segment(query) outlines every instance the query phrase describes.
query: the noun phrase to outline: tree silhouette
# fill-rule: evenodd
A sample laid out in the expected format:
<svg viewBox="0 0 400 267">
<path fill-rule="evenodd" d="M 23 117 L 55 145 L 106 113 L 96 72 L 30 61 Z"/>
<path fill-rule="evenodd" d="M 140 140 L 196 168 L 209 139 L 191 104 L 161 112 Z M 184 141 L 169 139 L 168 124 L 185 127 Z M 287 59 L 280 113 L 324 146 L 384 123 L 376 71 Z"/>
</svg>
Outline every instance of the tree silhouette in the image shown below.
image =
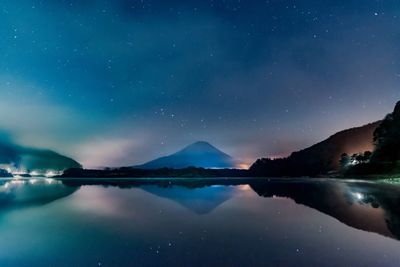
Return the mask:
<svg viewBox="0 0 400 267">
<path fill-rule="evenodd" d="M 393 163 L 400 159 L 400 100 L 396 105 L 393 113 L 387 115 L 378 128 L 374 132 L 374 139 L 375 150 L 373 153 L 371 160 L 374 162 L 391 162 Z"/>
<path fill-rule="evenodd" d="M 342 170 L 346 169 L 349 165 L 351 161 L 350 157 L 347 153 L 343 153 L 341 156 L 340 161 L 339 159 L 340 166 Z"/>
</svg>

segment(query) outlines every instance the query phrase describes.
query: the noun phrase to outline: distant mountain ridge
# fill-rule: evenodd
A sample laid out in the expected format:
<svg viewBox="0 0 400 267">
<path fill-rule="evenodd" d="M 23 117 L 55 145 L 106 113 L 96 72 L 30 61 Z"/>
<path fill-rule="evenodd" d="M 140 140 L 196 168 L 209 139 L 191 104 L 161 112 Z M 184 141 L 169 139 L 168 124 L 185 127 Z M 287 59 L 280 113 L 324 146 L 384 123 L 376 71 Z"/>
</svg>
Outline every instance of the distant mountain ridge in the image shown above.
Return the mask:
<svg viewBox="0 0 400 267">
<path fill-rule="evenodd" d="M 203 141 L 199 141 L 192 144 L 173 154 L 167 156 L 161 157 L 141 165 L 135 166 L 133 168 L 148 169 L 171 168 L 176 169 L 180 169 L 189 167 L 212 168 L 236 168 L 236 161 L 232 157 L 213 146 L 207 142 Z"/>
<path fill-rule="evenodd" d="M 24 167 L 27 170 L 35 170 L 40 172 L 47 170 L 59 171 L 63 171 L 70 168 L 82 168 L 81 164 L 69 157 L 60 154 L 54 151 L 46 149 L 40 149 L 21 147 L 19 150 L 19 165 Z"/>
<path fill-rule="evenodd" d="M 381 121 L 377 121 L 366 125 L 341 131 L 331 136 L 327 139 L 310 147 L 293 153 L 288 158 L 273 159 L 263 158 L 256 161 L 250 168 L 251 173 L 256 176 L 309 176 L 326 174 L 331 171 L 338 171 L 340 155 L 343 153 L 351 154 L 373 150 L 373 135 L 376 128 L 380 125 Z"/>
<path fill-rule="evenodd" d="M 76 161 L 71 158 L 64 156 L 53 151 L 52 150 L 27 147 L 16 144 L 10 139 L 7 137 L 2 136 L 0 139 L 0 164 L 1 168 L 9 168 L 13 170 L 26 171 L 36 171 L 42 173 L 48 171 L 63 171 L 70 168 L 81 168 L 81 165 Z"/>
</svg>

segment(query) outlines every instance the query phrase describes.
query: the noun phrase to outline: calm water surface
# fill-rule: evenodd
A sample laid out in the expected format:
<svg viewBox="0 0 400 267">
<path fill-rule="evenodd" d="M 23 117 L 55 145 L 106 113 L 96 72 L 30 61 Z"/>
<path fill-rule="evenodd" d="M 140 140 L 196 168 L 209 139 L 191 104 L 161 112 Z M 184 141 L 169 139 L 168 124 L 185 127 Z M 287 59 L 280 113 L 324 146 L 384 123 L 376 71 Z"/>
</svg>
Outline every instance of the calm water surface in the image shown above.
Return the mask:
<svg viewBox="0 0 400 267">
<path fill-rule="evenodd" d="M 379 182 L 373 183 L 369 182 L 293 179 L 289 180 L 267 179 L 226 179 L 180 180 L 124 179 L 120 181 L 71 179 L 60 181 L 39 178 L 22 180 L 0 180 L 0 266 L 400 266 L 400 185 Z"/>
</svg>

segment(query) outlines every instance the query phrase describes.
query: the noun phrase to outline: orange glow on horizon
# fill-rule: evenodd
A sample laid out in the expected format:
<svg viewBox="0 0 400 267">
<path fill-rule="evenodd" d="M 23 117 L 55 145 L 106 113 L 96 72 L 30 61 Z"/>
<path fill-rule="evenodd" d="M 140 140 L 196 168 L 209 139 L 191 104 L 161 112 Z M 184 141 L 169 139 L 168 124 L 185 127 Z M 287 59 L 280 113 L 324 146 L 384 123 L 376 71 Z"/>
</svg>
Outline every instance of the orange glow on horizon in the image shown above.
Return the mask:
<svg viewBox="0 0 400 267">
<path fill-rule="evenodd" d="M 248 191 L 252 190 L 250 186 L 247 184 L 243 185 L 239 185 L 238 188 L 239 190 L 244 191 Z"/>
<path fill-rule="evenodd" d="M 237 165 L 236 168 L 241 169 L 249 169 L 251 165 L 252 164 L 245 163 L 241 163 Z"/>
</svg>

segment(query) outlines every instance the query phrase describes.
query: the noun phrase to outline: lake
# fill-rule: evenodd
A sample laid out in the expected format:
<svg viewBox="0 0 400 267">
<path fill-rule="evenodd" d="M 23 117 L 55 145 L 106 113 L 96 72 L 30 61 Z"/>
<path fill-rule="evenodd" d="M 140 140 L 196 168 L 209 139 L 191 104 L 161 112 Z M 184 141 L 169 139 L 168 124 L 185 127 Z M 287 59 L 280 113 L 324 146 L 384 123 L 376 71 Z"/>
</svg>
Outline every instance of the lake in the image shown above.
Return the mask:
<svg viewBox="0 0 400 267">
<path fill-rule="evenodd" d="M 381 181 L 377 182 L 321 179 L 150 179 L 69 179 L 59 180 L 39 178 L 16 179 L 2 179 L 0 183 L 0 266 L 209 266 L 400 266 L 400 184 Z"/>
</svg>

